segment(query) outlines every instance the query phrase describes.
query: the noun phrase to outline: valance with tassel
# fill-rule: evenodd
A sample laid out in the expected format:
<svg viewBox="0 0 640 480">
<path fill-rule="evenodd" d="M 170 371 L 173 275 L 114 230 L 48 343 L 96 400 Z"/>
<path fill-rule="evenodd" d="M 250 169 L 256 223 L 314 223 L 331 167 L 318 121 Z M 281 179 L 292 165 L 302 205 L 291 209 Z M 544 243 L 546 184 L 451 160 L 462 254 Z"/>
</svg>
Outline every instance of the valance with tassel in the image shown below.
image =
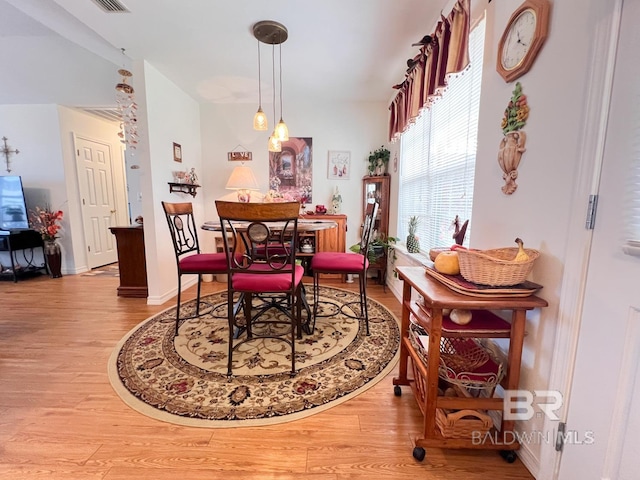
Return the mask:
<svg viewBox="0 0 640 480">
<path fill-rule="evenodd" d="M 414 122 L 424 108 L 428 108 L 437 97 L 441 96 L 447 85 L 449 76 L 461 72 L 466 69 L 469 63 L 470 0 L 458 0 L 447 17 L 441 16 L 441 20 L 437 24 L 433 34 L 422 39 L 419 53 L 407 62 L 408 67 L 403 82 L 395 86 L 398 91 L 390 106 L 389 141 L 395 141 L 410 124 Z"/>
</svg>

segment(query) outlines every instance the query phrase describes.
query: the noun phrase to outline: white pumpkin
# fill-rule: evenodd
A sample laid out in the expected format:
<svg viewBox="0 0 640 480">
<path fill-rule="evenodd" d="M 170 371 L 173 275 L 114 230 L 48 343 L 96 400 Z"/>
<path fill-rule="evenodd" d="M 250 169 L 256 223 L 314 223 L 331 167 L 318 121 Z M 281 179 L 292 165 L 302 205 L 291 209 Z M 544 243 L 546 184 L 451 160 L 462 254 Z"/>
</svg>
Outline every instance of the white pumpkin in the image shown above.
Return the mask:
<svg viewBox="0 0 640 480">
<path fill-rule="evenodd" d="M 449 316 L 451 321 L 459 325 L 465 325 L 469 323 L 472 319 L 472 313 L 470 310 L 462 309 L 453 309 Z"/>
</svg>

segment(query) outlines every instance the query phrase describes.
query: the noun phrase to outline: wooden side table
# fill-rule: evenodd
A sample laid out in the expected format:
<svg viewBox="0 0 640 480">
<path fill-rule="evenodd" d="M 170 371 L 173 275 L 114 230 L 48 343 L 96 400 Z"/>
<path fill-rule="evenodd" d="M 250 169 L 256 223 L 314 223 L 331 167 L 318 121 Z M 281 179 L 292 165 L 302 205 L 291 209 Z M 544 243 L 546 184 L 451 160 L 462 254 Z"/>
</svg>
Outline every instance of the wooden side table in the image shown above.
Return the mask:
<svg viewBox="0 0 640 480">
<path fill-rule="evenodd" d="M 116 238 L 120 277 L 120 285 L 117 290 L 119 296 L 127 297 L 144 298 L 148 296 L 145 248 L 144 243 L 144 231 L 142 226 L 126 226 L 122 227 L 110 227 L 110 231 L 114 234 Z"/>
</svg>

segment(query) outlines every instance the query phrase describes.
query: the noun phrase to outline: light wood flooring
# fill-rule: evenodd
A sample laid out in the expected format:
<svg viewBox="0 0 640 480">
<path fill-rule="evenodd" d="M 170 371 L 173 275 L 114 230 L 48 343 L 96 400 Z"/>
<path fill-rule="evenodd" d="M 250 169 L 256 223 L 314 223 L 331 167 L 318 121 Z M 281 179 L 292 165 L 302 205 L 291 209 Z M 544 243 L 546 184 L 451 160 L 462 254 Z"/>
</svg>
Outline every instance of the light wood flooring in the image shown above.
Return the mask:
<svg viewBox="0 0 640 480">
<path fill-rule="evenodd" d="M 392 374 L 353 400 L 302 420 L 274 426 L 251 428 L 217 429 L 182 427 L 147 418 L 126 406 L 112 390 L 107 375 L 107 361 L 116 343 L 132 328 L 151 315 L 173 305 L 173 300 L 161 306 L 148 306 L 145 299 L 117 298 L 118 277 L 69 275 L 59 279 L 41 277 L 15 282 L 0 281 L 0 479 L 20 480 L 27 479 L 67 480 L 180 479 L 186 480 L 235 479 L 317 480 L 434 479 L 533 479 L 519 460 L 509 465 L 494 451 L 428 449 L 426 458 L 421 464 L 412 457 L 413 440 L 421 431 L 422 417 L 408 387 L 403 387 L 402 397 L 393 396 Z M 371 282 L 368 293 L 400 317 L 400 305 L 393 295 Z M 206 293 L 222 288 L 222 283 L 204 283 Z M 357 288 L 357 284 L 335 283 L 340 288 Z M 195 296 L 194 286 L 182 298 L 189 299 Z"/>
</svg>

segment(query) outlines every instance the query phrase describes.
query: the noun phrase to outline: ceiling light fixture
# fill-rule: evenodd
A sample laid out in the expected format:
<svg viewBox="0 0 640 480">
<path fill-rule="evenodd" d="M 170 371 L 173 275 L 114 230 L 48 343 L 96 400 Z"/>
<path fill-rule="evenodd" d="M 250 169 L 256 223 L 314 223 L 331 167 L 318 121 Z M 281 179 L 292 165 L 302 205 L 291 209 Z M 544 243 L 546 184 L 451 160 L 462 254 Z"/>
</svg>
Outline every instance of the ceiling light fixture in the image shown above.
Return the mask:
<svg viewBox="0 0 640 480">
<path fill-rule="evenodd" d="M 288 129 L 282 118 L 282 72 L 281 45 L 288 39 L 288 32 L 285 26 L 277 22 L 269 20 L 256 22 L 253 27 L 253 33 L 255 38 L 260 42 L 272 45 L 272 60 L 273 82 L 273 110 L 275 119 L 276 102 L 275 93 L 276 86 L 275 83 L 275 45 L 280 45 L 280 121 L 275 129 L 269 139 L 269 151 L 276 152 L 281 152 L 281 141 L 288 141 Z"/>
<path fill-rule="evenodd" d="M 258 41 L 258 75 L 259 97 L 259 107 L 254 117 L 253 124 L 254 130 L 262 131 L 266 131 L 268 127 L 268 123 L 266 115 L 263 111 L 261 105 L 261 68 L 260 45 L 260 41 Z"/>
</svg>

